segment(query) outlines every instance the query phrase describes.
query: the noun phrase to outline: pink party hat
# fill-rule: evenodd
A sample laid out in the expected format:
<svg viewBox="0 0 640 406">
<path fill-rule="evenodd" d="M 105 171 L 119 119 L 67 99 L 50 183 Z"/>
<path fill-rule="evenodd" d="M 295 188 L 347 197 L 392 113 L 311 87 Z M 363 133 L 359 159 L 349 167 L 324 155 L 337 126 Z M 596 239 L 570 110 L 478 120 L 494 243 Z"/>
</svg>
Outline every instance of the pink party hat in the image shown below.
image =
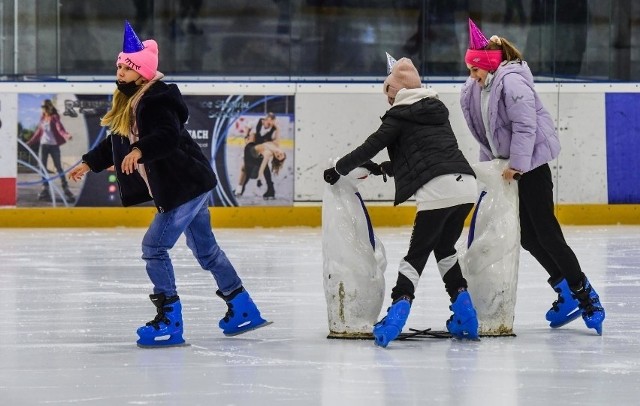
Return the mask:
<svg viewBox="0 0 640 406">
<path fill-rule="evenodd" d="M 478 50 L 484 49 L 489 43 L 489 41 L 480 30 L 473 21 L 469 17 L 469 49 Z"/>
</svg>

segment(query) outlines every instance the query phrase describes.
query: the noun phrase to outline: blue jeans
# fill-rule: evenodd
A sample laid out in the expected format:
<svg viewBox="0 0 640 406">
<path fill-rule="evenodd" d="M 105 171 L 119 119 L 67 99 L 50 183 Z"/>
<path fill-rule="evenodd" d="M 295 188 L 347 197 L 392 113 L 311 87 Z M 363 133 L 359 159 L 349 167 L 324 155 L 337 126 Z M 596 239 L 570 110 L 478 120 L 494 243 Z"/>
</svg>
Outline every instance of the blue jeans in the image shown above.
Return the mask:
<svg viewBox="0 0 640 406">
<path fill-rule="evenodd" d="M 242 286 L 242 282 L 233 266 L 217 243 L 211 228 L 208 204 L 211 192 L 208 192 L 168 212 L 156 214 L 142 241 L 142 257 L 146 262 L 146 270 L 149 277 L 154 286 L 154 294 L 164 293 L 168 297 L 177 295 L 174 271 L 168 252 L 175 244 L 182 233 L 186 235 L 186 242 L 202 268 L 211 272 L 216 281 L 219 289 L 225 296 Z"/>
</svg>

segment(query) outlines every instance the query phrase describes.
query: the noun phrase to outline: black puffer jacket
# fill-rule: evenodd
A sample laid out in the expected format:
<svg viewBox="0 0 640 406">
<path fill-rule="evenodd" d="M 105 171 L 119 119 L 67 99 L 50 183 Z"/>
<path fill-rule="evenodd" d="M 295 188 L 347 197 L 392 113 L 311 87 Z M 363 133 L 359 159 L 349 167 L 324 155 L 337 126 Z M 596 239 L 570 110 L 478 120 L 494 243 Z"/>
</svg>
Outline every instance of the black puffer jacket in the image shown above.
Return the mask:
<svg viewBox="0 0 640 406">
<path fill-rule="evenodd" d="M 183 127 L 188 117 L 188 109 L 177 86 L 158 81 L 150 87 L 140 100 L 136 113 L 139 137 L 139 141 L 130 146 L 128 138 L 113 133 L 82 158 L 95 173 L 115 165 L 121 199 L 124 206 L 130 206 L 151 200 L 146 184 L 137 171 L 130 175 L 125 174 L 120 170 L 123 157 L 136 147 L 143 153 L 140 162 L 144 165 L 154 202 L 159 212 L 169 211 L 214 188 L 217 182 L 211 166 L 199 147 Z"/>
<path fill-rule="evenodd" d="M 445 105 L 437 98 L 425 97 L 409 105 L 395 105 L 381 118 L 382 124 L 376 132 L 369 136 L 363 144 L 339 160 L 336 165 L 336 170 L 341 174 L 346 174 L 371 159 L 386 146 L 392 166 L 396 189 L 394 205 L 398 205 L 411 197 L 418 189 L 437 176 L 453 173 L 476 175 L 459 148 L 449 121 L 449 112 Z M 408 91 L 419 94 L 427 89 L 415 89 Z"/>
</svg>

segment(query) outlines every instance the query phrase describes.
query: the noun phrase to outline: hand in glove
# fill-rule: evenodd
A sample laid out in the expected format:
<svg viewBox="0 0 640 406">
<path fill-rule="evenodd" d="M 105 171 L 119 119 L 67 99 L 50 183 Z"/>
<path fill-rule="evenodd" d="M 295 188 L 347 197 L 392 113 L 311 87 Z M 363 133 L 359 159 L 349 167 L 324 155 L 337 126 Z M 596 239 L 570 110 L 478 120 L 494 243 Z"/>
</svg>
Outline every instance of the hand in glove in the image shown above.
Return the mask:
<svg viewBox="0 0 640 406">
<path fill-rule="evenodd" d="M 391 172 L 391 161 L 386 161 L 379 165 L 370 160 L 360 166 L 370 171 L 371 174 L 378 176 L 383 176 L 383 181 L 387 183 L 387 175 L 394 176 L 388 172 L 386 166 Z"/>
<path fill-rule="evenodd" d="M 380 165 L 377 164 L 370 160 L 359 166 L 366 169 L 373 175 L 378 176 L 384 175 L 381 168 Z"/>
<path fill-rule="evenodd" d="M 324 181 L 330 184 L 333 185 L 339 180 L 340 176 L 340 174 L 336 171 L 335 167 L 331 167 L 333 168 L 326 169 L 324 172 Z"/>
<path fill-rule="evenodd" d="M 392 165 L 390 161 L 385 161 L 380 164 L 380 169 L 381 167 L 382 172 L 388 176 L 392 177 L 394 176 L 393 169 Z"/>
</svg>

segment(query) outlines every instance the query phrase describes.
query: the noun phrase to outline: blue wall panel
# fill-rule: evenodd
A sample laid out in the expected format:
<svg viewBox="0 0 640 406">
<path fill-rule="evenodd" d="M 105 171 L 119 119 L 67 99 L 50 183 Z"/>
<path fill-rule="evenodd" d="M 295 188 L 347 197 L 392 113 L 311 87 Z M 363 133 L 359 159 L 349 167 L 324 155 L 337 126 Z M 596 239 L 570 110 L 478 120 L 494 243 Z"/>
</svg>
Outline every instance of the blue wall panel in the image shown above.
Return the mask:
<svg viewBox="0 0 640 406">
<path fill-rule="evenodd" d="M 640 204 L 640 94 L 630 93 L 606 93 L 606 130 L 608 197 L 608 204 Z"/>
</svg>

